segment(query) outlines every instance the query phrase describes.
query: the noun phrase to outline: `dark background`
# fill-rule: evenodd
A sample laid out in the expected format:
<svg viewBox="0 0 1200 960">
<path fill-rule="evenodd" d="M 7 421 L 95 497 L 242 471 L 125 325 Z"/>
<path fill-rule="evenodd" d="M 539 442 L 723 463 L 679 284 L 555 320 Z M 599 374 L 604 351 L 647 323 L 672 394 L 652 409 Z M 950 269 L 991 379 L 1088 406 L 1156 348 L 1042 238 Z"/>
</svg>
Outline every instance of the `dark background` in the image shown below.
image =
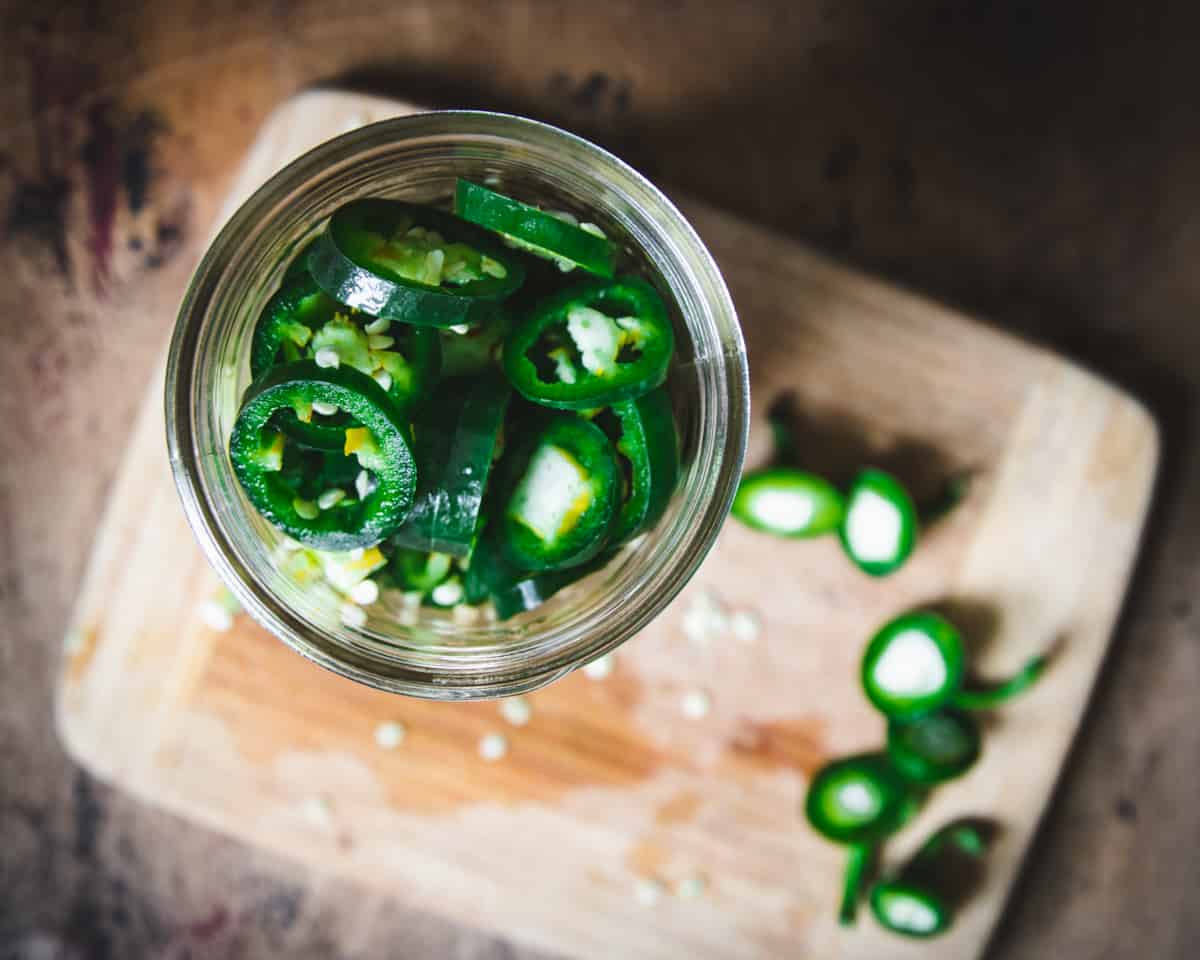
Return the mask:
<svg viewBox="0 0 1200 960">
<path fill-rule="evenodd" d="M 62 634 L 98 517 L 128 430 L 228 179 L 268 109 L 307 84 L 342 82 L 435 105 L 504 107 L 559 122 L 615 148 L 652 177 L 1064 351 L 1131 387 L 1161 419 L 1166 453 L 1157 506 L 1124 620 L 1079 741 L 991 957 L 1180 958 L 1195 956 L 1200 937 L 1200 176 L 1200 7 L 1193 3 L 796 0 L 789 2 L 377 2 L 0 2 L 0 804 L 0 958 L 369 957 L 527 958 L 533 954 L 463 931 L 220 839 L 104 788 L 67 760 L 53 733 L 52 690 Z"/>
</svg>

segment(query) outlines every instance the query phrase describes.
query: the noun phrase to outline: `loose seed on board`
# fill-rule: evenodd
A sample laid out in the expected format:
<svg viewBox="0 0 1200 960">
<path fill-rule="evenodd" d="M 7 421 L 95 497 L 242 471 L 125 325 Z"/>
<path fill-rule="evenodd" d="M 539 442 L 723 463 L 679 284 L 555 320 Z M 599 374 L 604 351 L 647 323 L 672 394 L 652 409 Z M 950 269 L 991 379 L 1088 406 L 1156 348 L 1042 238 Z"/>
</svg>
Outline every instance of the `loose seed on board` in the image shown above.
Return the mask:
<svg viewBox="0 0 1200 960">
<path fill-rule="evenodd" d="M 684 715 L 693 719 L 699 719 L 707 716 L 711 708 L 711 696 L 704 690 L 693 690 L 684 694 L 680 702 L 681 709 Z"/>
<path fill-rule="evenodd" d="M 761 634 L 761 621 L 757 614 L 744 610 L 734 612 L 730 619 L 730 629 L 736 639 L 743 642 L 752 642 L 758 639 Z"/>
<path fill-rule="evenodd" d="M 407 732 L 405 727 L 399 722 L 392 721 L 383 723 L 376 727 L 374 734 L 375 742 L 382 750 L 395 750 L 403 743 Z"/>
<path fill-rule="evenodd" d="M 211 629 L 218 632 L 226 632 L 232 629 L 234 621 L 232 615 L 226 607 L 215 601 L 210 600 L 200 605 L 199 614 L 202 621 Z"/>
<path fill-rule="evenodd" d="M 497 733 L 489 733 L 479 740 L 478 751 L 481 758 L 490 762 L 496 761 L 504 757 L 508 751 L 508 741 L 504 735 Z"/>
<path fill-rule="evenodd" d="M 640 878 L 636 881 L 634 892 L 638 903 L 648 907 L 653 906 L 659 902 L 664 892 L 663 885 L 658 880 L 647 878 Z"/>
<path fill-rule="evenodd" d="M 515 726 L 525 726 L 529 721 L 532 714 L 532 709 L 528 701 L 522 695 L 503 700 L 499 710 L 506 721 Z"/>
<path fill-rule="evenodd" d="M 592 679 L 604 679 L 610 676 L 613 671 L 613 659 L 610 654 L 606 654 L 589 663 L 582 668 L 585 675 Z"/>
</svg>

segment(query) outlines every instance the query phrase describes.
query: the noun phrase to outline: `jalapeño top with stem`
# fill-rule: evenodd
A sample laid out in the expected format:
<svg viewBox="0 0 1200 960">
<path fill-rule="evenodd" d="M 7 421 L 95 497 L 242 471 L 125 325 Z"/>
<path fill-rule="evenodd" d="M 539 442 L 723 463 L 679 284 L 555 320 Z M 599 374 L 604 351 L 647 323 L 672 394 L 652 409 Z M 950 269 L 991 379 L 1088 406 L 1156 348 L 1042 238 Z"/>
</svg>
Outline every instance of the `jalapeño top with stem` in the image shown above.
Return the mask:
<svg viewBox="0 0 1200 960">
<path fill-rule="evenodd" d="M 342 136 L 305 155 L 262 187 L 233 215 L 202 261 L 182 307 L 168 365 L 167 416 L 171 461 L 188 518 L 209 558 L 248 612 L 303 655 L 344 675 L 387 690 L 440 699 L 500 696 L 530 690 L 610 650 L 637 631 L 675 595 L 704 557 L 724 518 L 739 474 L 747 425 L 747 387 L 744 352 L 728 293 L 708 253 L 675 208 L 646 181 L 607 152 L 561 131 L 518 118 L 476 113 L 442 113 L 391 120 Z M 621 565 L 607 567 L 579 589 L 508 623 L 460 623 L 430 607 L 413 619 L 374 617 L 364 629 L 344 626 L 316 594 L 282 575 L 273 528 L 242 496 L 226 450 L 249 374 L 245 361 L 253 328 L 289 264 L 304 248 L 315 261 L 320 224 L 349 202 L 371 197 L 446 208 L 460 177 L 526 204 L 574 213 L 580 223 L 595 223 L 610 238 L 619 257 L 651 279 L 669 308 L 681 373 L 672 375 L 680 455 L 679 482 L 664 509 L 656 498 L 651 461 L 643 516 L 659 514 L 655 526 Z M 396 371 L 418 375 L 428 367 L 416 346 L 394 335 L 395 320 L 363 362 L 385 395 L 396 385 Z M 407 559 L 397 576 L 406 583 L 425 584 L 445 571 L 444 553 L 428 560 Z M 582 264 L 563 274 L 560 263 L 527 261 L 529 290 L 546 269 L 563 281 L 582 284 L 592 272 Z M 455 334 L 437 330 L 445 367 L 469 376 L 479 357 L 446 347 Z M 353 550 L 336 554 L 347 584 L 377 563 L 374 546 L 356 561 Z M 530 598 L 553 588 L 550 574 L 534 574 L 512 594 Z M 308 424 L 338 427 L 332 401 L 317 399 Z M 372 477 L 339 510 L 365 509 L 379 479 Z M 495 304 L 480 287 L 479 303 L 462 322 L 469 325 Z M 332 477 L 359 456 L 330 450 Z M 596 422 L 612 441 L 634 428 Z M 337 252 L 360 267 L 366 255 L 343 244 Z M 296 344 L 301 359 L 321 363 L 308 344 Z M 310 413 L 303 403 L 290 409 L 299 424 Z M 472 336 L 463 343 L 480 344 L 485 357 L 495 348 Z M 461 241 L 479 254 L 482 274 L 484 249 Z M 370 302 L 381 313 L 393 308 Z"/>
</svg>

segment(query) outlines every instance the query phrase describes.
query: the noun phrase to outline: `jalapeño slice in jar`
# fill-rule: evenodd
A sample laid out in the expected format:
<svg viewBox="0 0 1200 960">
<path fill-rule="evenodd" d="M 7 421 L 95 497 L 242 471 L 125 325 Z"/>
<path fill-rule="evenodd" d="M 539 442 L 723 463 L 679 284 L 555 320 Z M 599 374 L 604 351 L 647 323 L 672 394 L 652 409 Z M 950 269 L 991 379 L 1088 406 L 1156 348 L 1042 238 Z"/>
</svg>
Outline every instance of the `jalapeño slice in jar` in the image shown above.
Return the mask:
<svg viewBox="0 0 1200 960">
<path fill-rule="evenodd" d="M 410 507 L 416 484 L 416 473 L 403 421 L 382 388 L 369 377 L 352 368 L 323 369 L 306 360 L 275 367 L 248 388 L 230 440 L 230 454 L 235 473 L 252 504 L 268 521 L 305 546 L 326 550 L 342 551 L 376 544 L 399 527 Z M 331 486 L 314 501 L 302 496 L 293 471 L 287 470 L 288 439 L 270 423 L 278 411 L 308 407 L 315 402 L 334 404 L 351 416 L 355 425 L 345 429 L 344 458 L 354 457 L 360 469 L 371 474 L 374 486 L 367 496 L 355 497 L 346 486 Z M 344 468 L 331 474 L 347 481 L 352 471 Z M 331 456 L 333 463 L 346 467 Z"/>
<path fill-rule="evenodd" d="M 556 263 L 565 272 L 578 267 L 610 279 L 614 274 L 615 247 L 596 225 L 587 222 L 580 224 L 569 214 L 546 211 L 495 192 L 472 182 L 459 179 L 456 186 L 455 211 L 462 218 L 500 235 L 512 246 Z"/>
<path fill-rule="evenodd" d="M 483 522 L 463 578 L 464 596 L 467 603 L 480 604 L 488 601 L 493 593 L 528 576 L 528 572 L 515 569 L 499 542 L 499 526 L 494 519 Z"/>
<path fill-rule="evenodd" d="M 306 273 L 286 281 L 265 307 L 256 326 L 251 347 L 251 374 L 256 380 L 275 365 L 302 359 L 312 360 L 325 369 L 347 365 L 373 377 L 399 409 L 406 410 L 420 405 L 438 378 L 441 363 L 440 342 L 436 331 L 371 317 L 346 308 L 330 299 Z M 276 423 L 285 434 L 306 446 L 326 450 L 340 450 L 349 417 L 331 404 L 320 403 L 277 414 Z"/>
<path fill-rule="evenodd" d="M 385 575 L 386 581 L 401 591 L 427 593 L 450 577 L 453 567 L 453 557 L 448 554 L 413 550 L 401 548 L 396 550 L 388 560 Z"/>
<path fill-rule="evenodd" d="M 679 473 L 678 438 L 667 389 L 659 388 L 635 400 L 616 404 L 609 410 L 603 410 L 593 418 L 609 435 L 615 446 L 622 471 L 622 500 L 612 535 L 612 544 L 617 545 L 626 542 L 654 525 L 663 514 L 675 489 Z"/>
<path fill-rule="evenodd" d="M 418 484 L 410 515 L 392 538 L 397 545 L 411 549 L 444 553 L 462 557 L 471 553 L 479 523 L 480 512 L 511 390 L 498 371 L 473 379 L 445 380 L 435 393 L 423 416 L 415 423 Z"/>
<path fill-rule="evenodd" d="M 520 258 L 479 228 L 442 211 L 395 200 L 365 199 L 351 202 L 335 212 L 326 231 L 318 239 L 307 261 L 311 274 L 324 291 L 339 302 L 375 316 L 423 326 L 442 327 L 479 324 L 495 314 L 497 305 L 521 286 L 526 272 Z"/>
<path fill-rule="evenodd" d="M 652 286 L 636 277 L 614 281 L 581 285 L 543 299 L 515 327 L 504 344 L 504 368 L 515 388 L 533 402 L 558 409 L 587 410 L 632 400 L 660 386 L 666 378 L 674 346 L 674 334 L 664 303 Z"/>
<path fill-rule="evenodd" d="M 619 471 L 613 446 L 600 428 L 580 417 L 562 413 L 547 420 L 511 460 L 498 533 L 501 546 L 514 568 L 532 572 L 559 569 L 583 564 L 597 555 L 606 546 L 619 503 Z"/>
<path fill-rule="evenodd" d="M 496 315 L 480 326 L 438 330 L 437 334 L 441 343 L 442 375 L 447 378 L 471 376 L 479 374 L 486 370 L 498 368 L 502 345 L 511 328 L 511 313 L 509 304 L 504 304 Z"/>
<path fill-rule="evenodd" d="M 322 327 L 344 308 L 321 290 L 305 271 L 285 278 L 279 290 L 270 298 L 260 315 L 253 334 L 250 357 L 251 378 L 257 379 L 277 364 L 305 359 L 305 352 L 311 343 L 314 331 Z"/>
<path fill-rule="evenodd" d="M 557 593 L 603 567 L 611 558 L 612 554 L 606 551 L 587 563 L 563 570 L 550 571 L 525 577 L 500 587 L 492 591 L 491 598 L 498 619 L 502 621 L 537 608 L 550 599 Z"/>
</svg>

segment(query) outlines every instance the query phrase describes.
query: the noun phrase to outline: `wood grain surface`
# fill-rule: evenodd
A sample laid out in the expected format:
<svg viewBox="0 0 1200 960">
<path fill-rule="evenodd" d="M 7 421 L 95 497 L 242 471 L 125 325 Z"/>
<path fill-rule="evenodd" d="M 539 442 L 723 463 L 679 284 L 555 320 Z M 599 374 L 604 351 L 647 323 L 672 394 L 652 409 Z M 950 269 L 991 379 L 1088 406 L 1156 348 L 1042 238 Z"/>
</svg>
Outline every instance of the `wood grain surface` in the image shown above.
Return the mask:
<svg viewBox="0 0 1200 960">
<path fill-rule="evenodd" d="M 929 533 L 912 564 L 888 581 L 871 581 L 845 562 L 834 542 L 785 544 L 732 524 L 680 599 L 616 655 L 616 674 L 602 682 L 577 673 L 529 697 L 533 717 L 524 728 L 506 725 L 496 704 L 421 704 L 365 689 L 304 662 L 243 616 L 230 632 L 213 631 L 199 614 L 218 586 L 184 520 L 166 460 L 160 383 L 152 383 L 95 544 L 64 662 L 58 726 L 74 756 L 90 770 L 151 802 L 250 842 L 395 893 L 406 901 L 559 953 L 582 958 L 936 957 L 959 960 L 980 956 L 1041 816 L 1108 644 L 1145 517 L 1158 458 L 1158 430 L 1138 403 L 1074 366 L 940 307 L 832 265 L 781 238 L 691 202 L 683 204 L 728 278 L 746 335 L 755 408 L 751 459 L 768 456 L 764 410 L 786 393 L 801 413 L 799 442 L 814 468 L 838 478 L 865 461 L 887 464 L 929 494 L 947 476 L 970 470 L 973 490 L 964 505 Z M 932 602 L 967 615 L 983 673 L 1007 674 L 1038 650 L 1055 648 L 1053 668 L 1033 695 L 991 717 L 984 759 L 964 780 L 936 792 L 920 817 L 888 849 L 893 864 L 941 822 L 982 815 L 1000 826 L 986 878 L 949 935 L 932 944 L 898 942 L 867 920 L 846 932 L 834 916 L 844 853 L 816 837 L 799 819 L 804 788 L 815 769 L 834 756 L 878 747 L 884 727 L 858 690 L 858 658 L 873 628 L 900 610 Z M 359 96 L 320 91 L 292 99 L 269 117 L 232 189 L 221 220 L 281 165 L 330 135 L 410 108 Z M 713 602 L 761 623 L 761 636 L 740 642 L 726 629 L 700 641 L 683 628 L 690 609 Z M 377 726 L 394 720 L 409 732 L 399 751 L 382 751 L 372 737 Z M 498 731 L 512 744 L 506 758 L 489 764 L 476 753 L 481 737 Z M 686 717 L 680 699 L 699 691 L 712 700 L 707 717 Z M 691 878 L 703 878 L 704 894 L 682 901 L 669 893 Z M 647 883 L 663 884 L 663 902 L 647 907 L 635 895 Z"/>
<path fill-rule="evenodd" d="M 1164 466 L 1155 515 L 1120 631 L 1080 740 L 989 957 L 1190 958 L 1199 939 L 1200 743 L 1200 325 L 1195 264 L 1200 257 L 1200 86 L 1193 49 L 1200 13 L 1192 4 L 1089 2 L 986 4 L 926 0 L 884 8 L 861 0 L 735 3 L 362 2 L 268 4 L 115 0 L 54 4 L 2 0 L 0 40 L 0 331 L 0 699 L 0 957 L 528 958 L 533 955 L 197 828 L 99 784 L 65 758 L 50 721 L 60 642 L 104 502 L 180 295 L 234 171 L 268 110 L 308 84 L 348 80 L 443 106 L 501 106 L 553 120 L 609 144 L 654 177 L 1074 355 L 1135 389 L 1164 425 Z"/>
</svg>

